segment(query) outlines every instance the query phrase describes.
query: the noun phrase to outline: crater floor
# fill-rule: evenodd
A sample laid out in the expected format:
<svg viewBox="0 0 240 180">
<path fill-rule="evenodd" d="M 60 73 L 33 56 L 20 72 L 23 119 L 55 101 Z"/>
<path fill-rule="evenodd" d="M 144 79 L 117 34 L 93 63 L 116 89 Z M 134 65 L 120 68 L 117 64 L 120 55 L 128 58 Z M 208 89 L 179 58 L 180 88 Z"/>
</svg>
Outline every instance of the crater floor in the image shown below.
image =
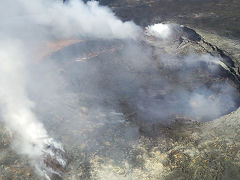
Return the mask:
<svg viewBox="0 0 240 180">
<path fill-rule="evenodd" d="M 83 41 L 63 48 L 51 54 L 46 60 L 51 59 L 57 65 L 53 72 L 43 71 L 43 78 L 50 76 L 54 77 L 66 91 L 55 94 L 41 96 L 33 92 L 32 96 L 38 100 L 37 113 L 48 129 L 51 135 L 62 142 L 65 147 L 69 163 L 62 179 L 97 179 L 102 180 L 141 179 L 145 180 L 164 179 L 240 179 L 240 143 L 239 74 L 239 43 L 237 38 L 239 34 L 239 26 L 233 25 L 239 15 L 238 10 L 239 5 L 238 1 L 198 1 L 150 1 L 117 1 L 101 1 L 110 5 L 123 19 L 133 19 L 139 24 L 148 25 L 152 22 L 168 21 L 186 25 L 180 28 L 176 23 L 176 36 L 172 39 L 165 41 L 146 35 L 140 42 L 102 41 Z M 25 157 L 20 157 L 11 150 L 11 138 L 6 130 L 0 126 L 0 179 L 39 179 Z M 206 99 L 207 104 L 214 102 L 220 102 L 220 112 L 213 112 L 209 113 L 210 109 L 192 114 L 190 110 L 196 106 L 195 102 L 200 97 Z M 53 90 L 61 90 L 60 86 Z M 52 179 L 59 179 L 53 175 Z"/>
</svg>

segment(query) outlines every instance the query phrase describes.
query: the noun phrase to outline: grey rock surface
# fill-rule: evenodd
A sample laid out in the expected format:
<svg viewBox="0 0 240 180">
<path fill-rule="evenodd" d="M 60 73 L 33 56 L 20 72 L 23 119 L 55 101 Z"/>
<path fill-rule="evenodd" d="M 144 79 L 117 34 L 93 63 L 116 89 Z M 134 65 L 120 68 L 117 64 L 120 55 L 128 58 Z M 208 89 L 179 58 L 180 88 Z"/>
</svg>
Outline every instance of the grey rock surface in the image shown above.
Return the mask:
<svg viewBox="0 0 240 180">
<path fill-rule="evenodd" d="M 69 143 L 71 140 L 71 130 L 69 135 L 62 135 L 62 142 L 65 143 L 68 154 L 69 164 L 65 173 L 63 179 L 102 179 L 106 180 L 110 177 L 113 179 L 174 179 L 239 179 L 240 160 L 239 121 L 240 108 L 233 112 L 218 119 L 206 123 L 202 123 L 183 117 L 174 117 L 172 123 L 166 126 L 159 125 L 155 125 L 154 129 L 149 125 L 140 121 L 132 114 L 131 109 L 124 111 L 123 115 L 129 117 L 130 121 L 121 123 L 114 129 L 111 125 L 104 130 L 106 137 L 103 141 L 102 147 L 95 152 L 91 153 L 84 152 L 84 144 L 75 144 Z M 181 40 L 177 41 L 171 41 L 163 43 L 156 39 L 150 37 L 146 37 L 145 42 L 154 48 L 153 57 L 157 58 L 163 51 L 170 54 L 174 52 L 179 56 L 185 56 L 190 51 L 200 54 L 211 54 L 222 59 L 222 70 L 228 72 L 226 77 L 230 79 L 237 89 L 239 81 L 235 63 L 223 60 L 227 54 L 225 50 L 223 56 L 221 49 L 213 45 L 206 40 L 209 36 L 203 37 L 196 33 L 196 38 L 189 36 L 188 31 L 195 32 L 195 30 L 183 28 L 178 35 Z M 27 158 L 23 158 L 12 151 L 10 145 L 11 137 L 3 127 L 1 127 L 1 137 L 0 142 L 1 154 L 0 158 L 2 179 L 37 179 L 38 177 L 27 161 Z M 134 128 L 131 121 L 137 124 L 142 132 L 132 145 L 129 140 L 124 138 L 122 135 L 126 128 Z M 118 151 L 117 155 L 122 155 L 123 159 L 116 160 L 114 152 Z M 91 143 L 99 143 L 98 140 L 90 139 Z M 149 131 L 153 132 L 154 137 L 149 136 Z M 213 43 L 217 41 L 210 38 Z M 74 111 L 85 111 L 80 109 Z"/>
</svg>

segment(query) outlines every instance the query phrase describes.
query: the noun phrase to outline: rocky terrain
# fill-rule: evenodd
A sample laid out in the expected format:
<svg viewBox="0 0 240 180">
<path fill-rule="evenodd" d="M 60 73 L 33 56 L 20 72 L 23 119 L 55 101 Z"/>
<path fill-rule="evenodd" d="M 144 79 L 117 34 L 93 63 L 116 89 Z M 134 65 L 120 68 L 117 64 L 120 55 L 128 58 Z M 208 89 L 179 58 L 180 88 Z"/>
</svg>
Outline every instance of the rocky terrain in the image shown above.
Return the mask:
<svg viewBox="0 0 240 180">
<path fill-rule="evenodd" d="M 81 180 L 87 179 L 110 180 L 141 179 L 145 180 L 170 179 L 240 179 L 240 131 L 239 87 L 240 81 L 240 53 L 238 17 L 239 2 L 232 0 L 231 2 L 222 0 L 210 1 L 191 1 L 181 0 L 176 2 L 168 0 L 138 1 L 131 0 L 111 1 L 106 0 L 101 3 L 110 5 L 117 14 L 124 19 L 132 19 L 142 26 L 146 26 L 153 23 L 166 22 L 176 26 L 176 36 L 172 39 L 163 41 L 151 36 L 144 36 L 140 43 L 151 53 L 152 60 L 147 69 L 138 72 L 127 65 L 119 65 L 116 60 L 127 45 L 122 42 L 81 42 L 60 48 L 49 56 L 59 63 L 55 73 L 50 71 L 48 75 L 57 76 L 58 81 L 63 81 L 63 86 L 74 84 L 73 89 L 63 93 L 61 98 L 66 100 L 64 106 L 67 110 L 62 112 L 60 107 L 55 107 L 54 101 L 58 102 L 58 97 L 51 96 L 51 101 L 42 99 L 38 107 L 38 113 L 42 120 L 46 124 L 50 133 L 62 142 L 66 150 L 69 164 L 65 170 L 62 179 Z M 233 94 L 235 106 L 224 104 L 225 112 L 214 118 L 207 118 L 200 121 L 187 114 L 186 116 L 173 113 L 168 124 L 154 119 L 151 123 L 147 122 L 143 112 L 136 107 L 132 100 L 120 85 L 110 81 L 113 73 L 106 70 L 102 58 L 112 56 L 111 66 L 117 74 L 119 69 L 123 69 L 126 74 L 130 74 L 130 79 L 136 77 L 143 77 L 139 85 L 148 84 L 142 89 L 151 90 L 156 88 L 160 91 L 153 91 L 153 96 L 159 99 L 172 91 L 177 86 L 192 90 L 200 87 L 199 83 L 209 86 L 216 83 L 228 83 L 234 90 Z M 11 136 L 1 124 L 0 129 L 0 179 L 40 179 L 31 166 L 27 158 L 18 155 L 11 150 Z M 169 69 L 161 59 L 166 54 L 173 54 L 181 59 L 186 58 L 191 51 L 198 56 L 208 55 L 219 59 L 216 73 L 201 65 L 195 67 L 189 74 L 190 79 L 180 79 L 177 73 L 179 69 Z M 100 96 L 95 95 L 95 91 L 87 92 L 78 84 L 83 80 L 79 77 L 72 80 L 72 70 L 79 68 L 84 69 L 94 64 L 101 70 L 105 78 L 98 87 Z M 149 82 L 149 77 L 154 78 L 163 77 L 167 81 L 176 85 L 167 89 L 153 86 L 159 81 Z M 167 104 L 178 104 L 179 99 L 168 100 Z M 83 123 L 75 120 L 79 118 L 91 119 Z M 103 104 L 108 108 L 100 109 L 95 104 Z M 71 54 L 71 49 L 79 49 L 79 53 Z M 125 91 L 131 92 L 133 86 L 137 85 L 132 82 L 132 86 Z M 105 123 L 97 120 L 102 118 L 109 120 Z M 113 91 L 105 93 L 105 87 L 109 88 Z M 93 47 L 91 51 L 86 49 L 87 45 Z M 69 58 L 74 60 L 69 63 L 64 60 Z M 90 71 L 83 75 L 93 76 Z M 85 82 L 84 87 L 90 86 L 89 82 Z M 112 111 L 116 105 L 119 111 Z M 227 96 L 228 90 L 226 94 L 219 92 L 223 96 Z M 77 103 L 79 108 L 73 107 Z M 60 179 L 53 176 L 52 179 Z M 180 27 L 179 23 L 185 25 Z"/>
</svg>

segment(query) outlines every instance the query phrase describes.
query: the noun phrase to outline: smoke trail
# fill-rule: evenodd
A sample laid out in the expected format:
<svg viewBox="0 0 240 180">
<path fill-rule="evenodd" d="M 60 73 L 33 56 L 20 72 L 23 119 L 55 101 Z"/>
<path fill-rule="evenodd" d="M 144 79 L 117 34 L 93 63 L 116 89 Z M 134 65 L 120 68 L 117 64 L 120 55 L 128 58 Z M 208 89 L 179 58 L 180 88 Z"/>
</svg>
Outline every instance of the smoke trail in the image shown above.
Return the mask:
<svg viewBox="0 0 240 180">
<path fill-rule="evenodd" d="M 4 44 L 1 43 L 0 49 L 0 69 L 1 75 L 0 80 L 1 92 L 0 90 L 1 107 L 2 115 L 5 122 L 9 129 L 13 130 L 13 133 L 16 133 L 16 137 L 22 141 L 18 145 L 20 152 L 34 156 L 41 154 L 41 150 L 43 146 L 42 142 L 39 138 L 43 137 L 47 137 L 47 133 L 41 123 L 38 122 L 35 116 L 32 111 L 34 104 L 28 97 L 25 90 L 26 78 L 27 74 L 24 65 L 24 57 L 21 55 L 24 53 L 20 52 L 21 48 L 17 47 L 19 45 L 4 42 Z"/>
<path fill-rule="evenodd" d="M 60 144 L 56 143 L 48 134 L 42 123 L 39 121 L 34 112 L 34 103 L 30 98 L 28 94 L 27 86 L 31 86 L 31 75 L 27 66 L 33 62 L 37 55 L 33 50 L 42 45 L 42 41 L 51 41 L 52 39 L 75 38 L 84 38 L 89 37 L 109 39 L 118 38 L 116 39 L 136 38 L 141 30 L 133 22 L 123 22 L 116 18 L 110 9 L 104 7 L 100 7 L 97 2 L 91 1 L 86 4 L 81 1 L 76 0 L 70 1 L 66 7 L 61 2 L 38 0 L 33 1 L 21 0 L 10 0 L 1 2 L 0 12 L 1 28 L 0 36 L 2 40 L 0 46 L 0 90 L 1 114 L 3 122 L 13 135 L 14 139 L 13 147 L 19 153 L 28 156 L 40 174 L 49 178 L 47 174 L 49 170 L 46 158 L 55 160 L 63 167 L 67 164 L 61 154 L 63 150 Z"/>
</svg>

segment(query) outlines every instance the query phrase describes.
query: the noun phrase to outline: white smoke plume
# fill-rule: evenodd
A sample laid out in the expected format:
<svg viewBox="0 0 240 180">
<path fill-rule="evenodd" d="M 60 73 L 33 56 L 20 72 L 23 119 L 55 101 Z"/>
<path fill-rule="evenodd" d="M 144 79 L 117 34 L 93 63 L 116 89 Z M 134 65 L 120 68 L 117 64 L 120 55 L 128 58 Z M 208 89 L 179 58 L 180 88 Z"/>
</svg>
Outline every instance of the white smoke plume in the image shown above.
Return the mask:
<svg viewBox="0 0 240 180">
<path fill-rule="evenodd" d="M 2 35 L 16 35 L 17 38 L 27 36 L 34 39 L 38 38 L 36 35 L 40 36 L 40 38 L 47 37 L 63 38 L 77 37 L 81 38 L 85 37 L 110 39 L 115 38 L 123 39 L 130 38 L 137 38 L 141 29 L 132 22 L 123 22 L 117 18 L 109 8 L 99 6 L 97 1 L 90 1 L 86 4 L 79 0 L 72 0 L 67 5 L 63 5 L 61 1 L 50 1 L 38 0 L 32 1 L 20 0 L 14 1 L 10 0 L 9 2 L 4 2 L 0 9 L 5 8 L 10 10 L 0 12 L 1 17 L 4 21 L 1 25 Z"/>
<path fill-rule="evenodd" d="M 1 40 L 0 47 L 0 87 L 1 119 L 13 135 L 14 139 L 13 147 L 21 154 L 27 155 L 42 175 L 44 175 L 43 159 L 46 154 L 51 156 L 51 149 L 46 149 L 46 146 L 51 145 L 62 150 L 61 145 L 53 141 L 40 121 L 34 112 L 35 103 L 30 98 L 26 87 L 31 85 L 31 75 L 28 67 L 38 59 L 38 54 L 33 50 L 41 46 L 42 41 L 51 41 L 52 39 L 85 38 L 89 37 L 93 38 L 114 39 L 135 39 L 139 34 L 141 29 L 132 22 L 123 22 L 116 17 L 109 8 L 99 6 L 97 2 L 91 1 L 86 4 L 78 0 L 73 0 L 66 5 L 63 5 L 62 2 L 39 0 L 30 1 L 26 0 L 10 0 L 1 2 L 0 11 L 1 30 L 0 33 Z M 64 159 L 58 158 L 59 164 L 65 165 Z"/>
<path fill-rule="evenodd" d="M 171 36 L 172 32 L 171 26 L 168 24 L 159 23 L 157 24 L 151 25 L 147 27 L 146 28 L 146 32 L 144 32 L 148 35 L 158 37 L 156 38 L 166 39 Z"/>
<path fill-rule="evenodd" d="M 18 42 L 10 43 L 5 42 L 1 44 L 0 49 L 0 70 L 1 74 L 0 81 L 1 89 L 0 93 L 1 107 L 1 114 L 6 125 L 13 133 L 15 133 L 19 141 L 16 141 L 18 148 L 21 153 L 31 155 L 29 156 L 33 157 L 37 156 L 42 153 L 43 143 L 41 138 L 48 137 L 47 133 L 44 128 L 42 124 L 38 122 L 37 118 L 32 111 L 34 104 L 28 97 L 27 93 L 25 89 L 27 75 L 27 71 L 24 66 L 25 64 L 25 58 L 23 55 L 23 49 L 19 47 Z"/>
</svg>

